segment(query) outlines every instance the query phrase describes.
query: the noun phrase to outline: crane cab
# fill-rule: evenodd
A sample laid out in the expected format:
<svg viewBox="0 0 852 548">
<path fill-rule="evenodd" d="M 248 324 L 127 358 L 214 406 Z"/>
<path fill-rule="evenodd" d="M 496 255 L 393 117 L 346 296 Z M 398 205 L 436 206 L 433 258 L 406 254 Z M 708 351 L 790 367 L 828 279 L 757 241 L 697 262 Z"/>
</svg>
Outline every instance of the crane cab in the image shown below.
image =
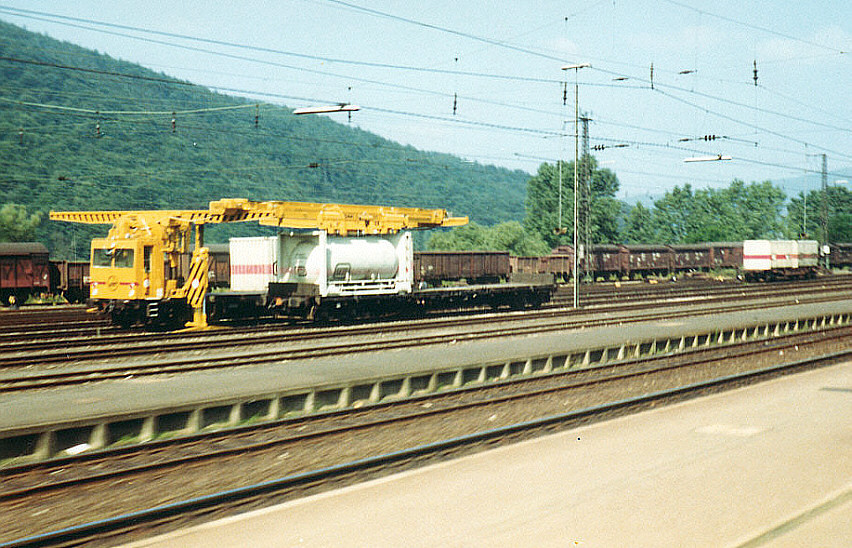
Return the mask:
<svg viewBox="0 0 852 548">
<path fill-rule="evenodd" d="M 170 299 L 183 282 L 179 277 L 178 269 L 158 242 L 142 238 L 115 239 L 102 238 L 92 240 L 90 274 L 91 278 L 90 293 L 91 301 L 104 312 L 110 314 L 115 323 L 127 326 L 137 323 L 162 323 L 166 320 L 182 320 L 188 313 L 185 299 Z"/>
</svg>

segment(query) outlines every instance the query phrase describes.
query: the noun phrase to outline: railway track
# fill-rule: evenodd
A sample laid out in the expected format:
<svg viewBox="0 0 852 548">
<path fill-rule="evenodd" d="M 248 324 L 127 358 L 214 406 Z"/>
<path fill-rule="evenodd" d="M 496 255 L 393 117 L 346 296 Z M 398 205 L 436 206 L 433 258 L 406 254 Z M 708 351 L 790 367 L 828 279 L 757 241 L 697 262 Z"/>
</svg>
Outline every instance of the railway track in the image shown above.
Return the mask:
<svg viewBox="0 0 852 548">
<path fill-rule="evenodd" d="M 609 284 L 605 285 L 597 284 L 580 286 L 579 300 L 581 307 L 590 307 L 609 303 L 616 295 L 620 301 L 628 301 L 703 298 L 724 294 L 737 295 L 767 295 L 808 291 L 816 287 L 843 287 L 852 288 L 852 276 L 835 276 L 810 280 L 752 284 L 729 281 L 723 282 L 711 279 L 703 279 L 699 281 L 651 284 L 634 282 L 626 282 L 618 287 Z M 567 304 L 573 300 L 571 285 L 562 285 L 552 301 L 557 304 Z"/>
<path fill-rule="evenodd" d="M 163 333 L 127 332 L 111 326 L 106 319 L 86 312 L 83 307 L 67 307 L 3 312 L 0 316 L 0 343 L 6 351 L 41 351 L 46 353 L 43 359 L 50 361 L 49 350 L 66 350 L 96 344 L 122 344 L 126 342 L 145 340 L 147 345 L 159 347 L 160 352 L 180 346 L 180 340 L 196 340 L 202 333 Z M 723 298 L 727 295 L 741 297 L 771 296 L 777 292 L 824 291 L 848 286 L 852 278 L 839 276 L 812 281 L 749 285 L 705 279 L 679 283 L 654 285 L 626 283 L 622 287 L 595 285 L 583 286 L 581 304 L 584 309 L 616 308 L 625 310 L 628 302 L 638 307 L 643 303 L 648 306 Z M 305 325 L 283 327 L 280 323 L 268 323 L 260 326 L 227 327 L 234 336 L 305 329 Z M 562 286 L 545 310 L 550 310 L 568 306 L 572 300 L 569 287 Z M 443 318 L 461 318 L 472 316 L 469 311 L 461 315 L 450 315 Z M 543 313 L 528 311 L 529 316 Z"/>
<path fill-rule="evenodd" d="M 537 334 L 581 328 L 711 314 L 804 303 L 829 302 L 836 300 L 835 295 L 812 295 L 807 299 L 803 297 L 782 299 L 773 303 L 762 300 L 732 303 L 726 302 L 676 309 L 670 308 L 647 311 L 640 306 L 639 312 L 629 312 L 615 316 L 571 317 L 546 311 L 534 321 L 508 321 L 504 315 L 493 315 L 486 318 L 471 318 L 385 325 L 380 333 L 376 333 L 375 326 L 274 332 L 250 337 L 229 336 L 215 339 L 193 339 L 171 342 L 168 348 L 169 356 L 154 356 L 158 350 L 143 338 L 127 345 L 76 349 L 70 348 L 49 354 L 41 352 L 4 356 L 0 362 L 0 393 L 75 385 L 97 381 L 199 371 L 363 352 L 369 352 Z M 71 364 L 66 367 L 51 364 Z"/>
<path fill-rule="evenodd" d="M 15 310 L 10 310 L 0 309 L 0 328 L 21 323 L 31 323 L 45 320 L 49 321 L 58 317 L 66 317 L 64 318 L 79 317 L 85 313 L 86 308 L 81 305 L 60 305 L 54 306 L 26 307 Z"/>
<path fill-rule="evenodd" d="M 51 340 L 70 339 L 87 337 L 116 332 L 115 328 L 111 327 L 107 319 L 88 313 L 84 307 L 78 306 L 61 306 L 57 307 L 6 311 L 0 312 L 0 345 L 7 347 L 16 344 L 44 340 Z"/>
<path fill-rule="evenodd" d="M 71 350 L 96 345 L 108 345 L 139 344 L 149 348 L 149 353 L 178 350 L 204 339 L 220 339 L 237 345 L 242 337 L 248 339 L 250 344 L 272 342 L 278 337 L 287 337 L 291 333 L 302 333 L 307 339 L 324 332 L 332 336 L 347 335 L 339 327 L 323 329 L 309 326 L 282 326 L 278 323 L 259 326 L 229 328 L 223 331 L 155 333 L 110 331 L 99 336 L 92 332 L 76 337 L 61 337 L 39 336 L 35 340 L 5 341 L 5 355 L 0 355 L 0 364 L 13 365 L 23 359 L 10 354 L 20 352 L 39 352 L 41 363 L 52 363 L 57 361 L 56 355 L 63 356 L 79 355 L 83 359 L 83 353 Z M 636 310 L 652 305 L 659 306 L 685 302 L 728 300 L 733 297 L 744 298 L 764 298 L 806 290 L 811 294 L 848 288 L 851 280 L 833 279 L 826 281 L 790 284 L 784 284 L 780 287 L 725 285 L 722 290 L 708 295 L 704 289 L 694 288 L 684 293 L 674 289 L 662 289 L 666 296 L 660 300 L 660 289 L 643 290 L 640 296 L 630 293 L 618 293 L 614 295 L 609 291 L 601 291 L 594 302 L 589 302 L 583 310 L 577 311 L 556 307 L 524 312 L 524 318 L 530 319 L 580 313 L 593 309 L 609 308 L 618 311 Z M 482 321 L 482 315 L 472 315 L 466 315 L 389 323 L 389 329 L 396 329 L 396 325 L 415 324 L 429 326 L 439 326 L 444 322 L 462 325 Z M 345 328 L 350 334 L 357 335 L 366 330 L 376 330 L 375 324 Z M 490 315 L 497 320 L 518 319 L 519 313 L 498 313 Z M 642 301 L 645 296 L 650 302 Z M 208 346 L 213 347 L 212 341 Z"/>
<path fill-rule="evenodd" d="M 128 528 L 189 519 L 221 508 L 244 508 L 256 498 L 278 500 L 337 485 L 345 477 L 363 478 L 425 457 L 433 459 L 551 430 L 607 417 L 789 372 L 849 359 L 852 352 L 845 343 L 852 329 L 846 327 L 780 338 L 688 352 L 494 384 L 464 388 L 405 401 L 376 404 L 360 409 L 334 412 L 184 438 L 110 450 L 5 470 L 0 491 L 0 508 L 30 512 L 33 508 L 51 507 L 54 522 L 66 494 L 72 502 L 83 493 L 97 497 L 98 488 L 110 493 L 110 500 L 126 507 L 111 511 L 107 519 L 73 527 L 62 532 L 14 540 L 8 546 L 49 545 L 53 543 L 112 539 L 111 535 Z M 217 478 L 202 497 L 185 498 L 163 496 L 161 487 L 138 498 L 150 480 L 152 489 L 170 475 L 178 478 L 184 475 Z M 269 469 L 257 476 L 247 464 L 258 455 L 277 462 L 278 479 L 269 479 Z M 769 357 L 776 360 L 785 350 L 788 355 L 816 355 L 804 360 L 754 369 L 751 365 Z M 222 485 L 228 470 L 244 470 L 238 477 L 255 484 L 247 486 Z M 361 453 L 344 450 L 343 440 L 363 440 Z M 152 509 L 132 513 L 136 522 L 129 521 L 130 511 L 147 505 Z M 467 417 L 458 428 L 449 427 L 457 416 Z M 388 442 L 401 435 L 408 447 Z M 478 432 L 470 434 L 470 424 L 481 425 Z M 188 477 L 186 489 L 198 488 Z M 842 351 L 823 351 L 832 344 Z M 80 507 L 65 510 L 75 516 Z"/>
</svg>

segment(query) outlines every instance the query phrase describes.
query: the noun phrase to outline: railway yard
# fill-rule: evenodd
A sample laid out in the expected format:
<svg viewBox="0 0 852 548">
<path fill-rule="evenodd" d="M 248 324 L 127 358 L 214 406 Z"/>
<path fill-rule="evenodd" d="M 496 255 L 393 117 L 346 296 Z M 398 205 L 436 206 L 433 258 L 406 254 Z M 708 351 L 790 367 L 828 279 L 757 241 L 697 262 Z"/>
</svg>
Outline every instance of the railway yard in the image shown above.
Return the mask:
<svg viewBox="0 0 852 548">
<path fill-rule="evenodd" d="M 293 2 L 123 3 L 10 0 L 0 5 L 0 144 L 3 148 L 0 209 L 0 548 L 485 547 L 851 547 L 852 535 L 852 114 L 848 97 L 851 3 L 829 2 L 817 10 L 804 3 L 690 2 L 503 3 L 297 1 Z"/>
<path fill-rule="evenodd" d="M 570 308 L 571 288 L 561 286 L 550 303 L 537 309 L 496 312 L 473 310 L 380 322 L 255 324 L 246 322 L 199 331 L 151 332 L 118 329 L 79 306 L 0 311 L 0 514 L 0 546 L 113 545 L 136 540 L 535 437 L 799 372 L 849 362 L 852 351 L 852 276 L 839 274 L 805 281 L 753 284 L 703 279 L 657 284 L 637 283 L 582 285 L 579 310 Z"/>
</svg>

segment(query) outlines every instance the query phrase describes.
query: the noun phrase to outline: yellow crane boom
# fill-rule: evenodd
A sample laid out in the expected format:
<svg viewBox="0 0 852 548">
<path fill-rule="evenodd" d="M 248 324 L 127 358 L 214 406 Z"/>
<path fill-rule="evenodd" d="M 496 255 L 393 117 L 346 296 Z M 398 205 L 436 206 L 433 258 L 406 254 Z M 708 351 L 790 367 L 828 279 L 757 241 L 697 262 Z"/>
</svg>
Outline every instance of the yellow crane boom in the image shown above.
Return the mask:
<svg viewBox="0 0 852 548">
<path fill-rule="evenodd" d="M 120 222 L 142 229 L 152 228 L 154 224 L 177 227 L 191 224 L 200 225 L 204 224 L 255 221 L 262 225 L 309 229 L 321 229 L 334 234 L 381 234 L 403 230 L 467 225 L 468 217 L 451 217 L 444 209 L 431 209 L 321 203 L 271 201 L 256 202 L 244 199 L 223 199 L 210 202 L 208 210 L 97 211 L 62 212 L 50 211 L 50 220 L 95 224 L 113 224 L 117 229 Z"/>
</svg>

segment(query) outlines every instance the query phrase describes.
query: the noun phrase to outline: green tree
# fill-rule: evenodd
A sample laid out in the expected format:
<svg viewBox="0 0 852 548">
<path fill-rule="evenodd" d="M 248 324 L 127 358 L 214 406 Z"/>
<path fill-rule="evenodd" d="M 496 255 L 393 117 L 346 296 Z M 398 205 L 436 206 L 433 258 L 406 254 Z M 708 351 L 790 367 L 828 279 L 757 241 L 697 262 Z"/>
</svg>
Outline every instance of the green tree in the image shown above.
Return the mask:
<svg viewBox="0 0 852 548">
<path fill-rule="evenodd" d="M 8 203 L 0 207 L 0 241 L 9 242 L 19 242 L 33 240 L 37 229 L 41 223 L 41 214 L 37 212 L 30 215 L 24 206 L 18 204 Z"/>
<path fill-rule="evenodd" d="M 446 231 L 436 232 L 429 240 L 427 246 L 429 250 L 455 251 L 470 250 L 488 250 L 488 229 L 474 222 L 470 222 L 469 224 Z"/>
<path fill-rule="evenodd" d="M 822 220 L 823 194 L 822 190 L 813 190 L 805 194 L 801 193 L 796 197 L 792 198 L 787 208 L 787 215 L 785 233 L 788 237 L 798 237 L 804 232 L 808 238 L 822 240 Z M 826 192 L 829 238 L 830 242 L 852 242 L 852 192 L 843 187 L 837 186 L 829 186 Z M 806 215 L 807 223 L 804 227 L 805 211 L 805 203 L 807 207 Z"/>
<path fill-rule="evenodd" d="M 574 202 L 573 185 L 574 162 L 560 162 L 554 165 L 546 163 L 541 165 L 536 175 L 527 181 L 527 197 L 525 203 L 526 214 L 523 227 L 530 233 L 535 233 L 552 248 L 562 244 L 570 244 L 573 240 L 573 206 Z M 591 235 L 594 243 L 616 243 L 619 238 L 619 219 L 622 205 L 614 198 L 620 186 L 616 175 L 608 169 L 599 169 L 595 158 L 591 156 L 584 156 L 578 165 L 578 173 L 590 173 L 590 215 Z M 561 186 L 561 223 L 559 213 L 560 195 Z"/>
<path fill-rule="evenodd" d="M 812 191 L 808 193 L 801 192 L 796 196 L 791 199 L 787 207 L 787 212 L 785 230 L 785 236 L 788 238 L 809 238 L 816 239 L 821 237 L 819 201 L 821 198 L 821 193 Z"/>
<path fill-rule="evenodd" d="M 784 219 L 783 215 L 786 198 L 785 193 L 769 181 L 751 183 L 747 185 L 742 180 L 734 180 L 728 188 L 716 191 L 721 202 L 729 207 L 732 218 L 728 219 L 728 235 L 724 239 L 731 240 L 769 238 L 780 238 L 784 232 Z"/>
<path fill-rule="evenodd" d="M 686 242 L 686 238 L 694 230 L 695 222 L 695 200 L 691 185 L 687 184 L 682 188 L 678 187 L 666 192 L 663 197 L 655 201 L 653 212 L 653 231 L 657 236 L 658 243 L 672 244 Z"/>
<path fill-rule="evenodd" d="M 637 202 L 635 206 L 630 209 L 625 222 L 625 241 L 630 244 L 647 243 L 658 243 L 658 237 L 655 230 L 652 211 L 641 204 Z"/>
<path fill-rule="evenodd" d="M 488 239 L 492 249 L 509 251 L 511 254 L 521 256 L 537 256 L 549 254 L 550 249 L 546 243 L 536 234 L 532 234 L 524 230 L 524 227 L 516 220 L 496 225 L 489 230 Z"/>
<path fill-rule="evenodd" d="M 786 198 L 785 194 L 770 182 L 746 184 L 735 179 L 727 189 L 705 189 L 694 191 L 689 183 L 671 190 L 655 203 L 651 215 L 651 230 L 641 235 L 654 234 L 657 243 L 673 244 L 718 241 L 735 241 L 747 239 L 776 238 L 782 236 L 784 225 L 783 210 Z"/>
</svg>

